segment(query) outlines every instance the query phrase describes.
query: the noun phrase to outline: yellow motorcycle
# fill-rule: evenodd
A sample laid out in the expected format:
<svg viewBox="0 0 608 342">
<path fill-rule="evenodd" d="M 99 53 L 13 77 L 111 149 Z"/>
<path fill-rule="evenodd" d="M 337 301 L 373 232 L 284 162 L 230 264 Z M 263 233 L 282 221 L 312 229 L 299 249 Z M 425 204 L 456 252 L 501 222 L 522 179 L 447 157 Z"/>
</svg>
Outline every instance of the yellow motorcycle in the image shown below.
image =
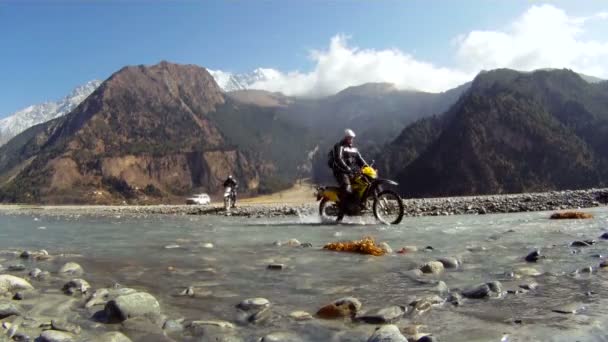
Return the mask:
<svg viewBox="0 0 608 342">
<path fill-rule="evenodd" d="M 394 186 L 399 184 L 391 180 L 383 179 L 378 178 L 377 172 L 372 166 L 364 166 L 360 172 L 351 178 L 351 182 L 353 193 L 348 200 L 342 190 L 338 187 L 318 187 L 316 192 L 317 201 L 320 201 L 319 208 L 319 214 L 324 222 L 328 221 L 341 222 L 345 215 L 350 216 L 361 216 L 371 211 L 376 219 L 385 224 L 396 224 L 400 223 L 404 215 L 404 207 L 402 199 L 395 191 L 382 189 L 384 185 L 390 185 Z"/>
</svg>

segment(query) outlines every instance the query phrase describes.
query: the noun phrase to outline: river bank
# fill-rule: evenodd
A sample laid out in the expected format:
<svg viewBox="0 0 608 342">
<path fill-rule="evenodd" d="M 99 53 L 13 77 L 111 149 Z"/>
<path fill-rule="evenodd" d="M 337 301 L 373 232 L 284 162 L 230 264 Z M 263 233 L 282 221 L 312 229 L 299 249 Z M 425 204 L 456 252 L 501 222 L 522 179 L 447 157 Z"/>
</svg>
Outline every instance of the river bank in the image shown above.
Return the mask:
<svg viewBox="0 0 608 342">
<path fill-rule="evenodd" d="M 591 189 L 585 190 L 500 195 L 435 198 L 419 199 L 404 199 L 405 217 L 428 216 L 442 216 L 468 214 L 514 213 L 521 212 L 548 211 L 597 207 L 608 204 L 608 189 Z M 6 213 L 30 215 L 89 215 L 100 216 L 133 215 L 137 216 L 148 215 L 214 215 L 242 217 L 265 218 L 307 216 L 317 215 L 318 202 L 309 201 L 271 202 L 265 198 L 257 203 L 256 199 L 246 199 L 227 214 L 220 204 L 202 205 L 123 205 L 117 206 L 75 205 L 55 206 L 15 205 L 0 205 L 0 213 Z"/>
</svg>

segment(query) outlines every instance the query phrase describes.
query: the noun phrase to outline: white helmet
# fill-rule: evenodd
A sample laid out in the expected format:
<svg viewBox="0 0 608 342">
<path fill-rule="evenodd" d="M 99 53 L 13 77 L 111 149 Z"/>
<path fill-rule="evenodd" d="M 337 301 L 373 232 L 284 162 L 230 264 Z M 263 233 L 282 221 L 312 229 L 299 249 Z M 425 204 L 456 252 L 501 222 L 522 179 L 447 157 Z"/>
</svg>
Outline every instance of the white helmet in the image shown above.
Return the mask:
<svg viewBox="0 0 608 342">
<path fill-rule="evenodd" d="M 356 135 L 353 130 L 349 129 L 345 129 L 345 137 L 349 137 L 352 138 L 356 137 Z"/>
</svg>

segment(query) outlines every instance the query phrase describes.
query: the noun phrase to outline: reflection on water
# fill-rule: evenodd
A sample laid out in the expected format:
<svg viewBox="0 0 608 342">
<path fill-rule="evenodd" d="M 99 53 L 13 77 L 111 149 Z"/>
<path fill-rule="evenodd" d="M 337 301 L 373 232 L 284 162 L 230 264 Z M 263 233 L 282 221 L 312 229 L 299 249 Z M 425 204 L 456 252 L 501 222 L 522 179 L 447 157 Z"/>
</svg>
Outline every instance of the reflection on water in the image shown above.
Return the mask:
<svg viewBox="0 0 608 342">
<path fill-rule="evenodd" d="M 234 305 L 247 296 L 269 298 L 277 312 L 285 315 L 294 310 L 313 312 L 331 300 L 348 295 L 358 297 L 367 308 L 407 304 L 417 297 L 433 294 L 434 280 L 442 280 L 452 289 L 461 289 L 477 283 L 500 280 L 506 290 L 517 289 L 519 285 L 532 280 L 540 285 L 538 289 L 524 294 L 508 295 L 500 299 L 469 300 L 459 307 L 446 304 L 421 315 L 407 317 L 400 325 L 421 324 L 444 341 L 513 341 L 606 341 L 608 314 L 605 299 L 608 295 L 608 272 L 596 269 L 602 258 L 608 254 L 608 242 L 600 241 L 591 247 L 581 248 L 568 247 L 572 240 L 597 239 L 608 225 L 605 208 L 592 210 L 596 219 L 580 221 L 549 221 L 547 213 L 471 216 L 408 218 L 401 225 L 387 227 L 355 220 L 351 224 L 323 225 L 314 218 L 274 220 L 213 217 L 174 217 L 166 216 L 94 218 L 95 217 L 0 216 L 0 249 L 46 249 L 53 254 L 77 254 L 71 258 L 85 267 L 87 280 L 95 287 L 107 286 L 115 282 L 131 287 L 144 288 L 159 299 L 165 313 L 172 317 L 234 320 Z M 418 246 L 419 252 L 375 257 L 329 252 L 320 248 L 329 241 L 360 239 L 367 234 L 397 250 L 404 246 Z M 454 256 L 463 260 L 463 267 L 436 277 L 417 278 L 406 272 L 441 256 Z M 250 327 L 251 335 L 259 336 L 279 328 L 300 332 L 310 341 L 322 339 L 323 329 L 334 329 L 327 325 L 320 330 L 293 326 L 285 319 L 270 327 Z M 572 303 L 584 306 L 585 310 L 575 316 L 552 312 L 553 308 Z M 528 264 L 522 259 L 536 247 L 548 258 L 536 264 Z M 311 243 L 313 248 L 296 248 L 272 243 L 292 239 Z M 175 296 L 187 286 L 194 286 L 195 298 Z M 287 267 L 280 271 L 266 270 L 269 263 L 282 263 Z M 525 267 L 532 267 L 544 274 L 536 277 L 526 276 Z M 591 274 L 573 272 L 588 266 L 596 267 Z M 339 329 L 360 329 L 349 324 Z"/>
</svg>

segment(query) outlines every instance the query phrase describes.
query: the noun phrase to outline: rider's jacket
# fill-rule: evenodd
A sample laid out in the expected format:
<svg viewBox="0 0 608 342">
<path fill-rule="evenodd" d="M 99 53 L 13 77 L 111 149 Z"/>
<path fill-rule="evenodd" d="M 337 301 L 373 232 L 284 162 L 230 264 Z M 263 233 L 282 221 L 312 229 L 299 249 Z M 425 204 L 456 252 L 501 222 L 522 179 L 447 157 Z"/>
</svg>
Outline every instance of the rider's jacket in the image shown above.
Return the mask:
<svg viewBox="0 0 608 342">
<path fill-rule="evenodd" d="M 367 164 L 360 154 L 358 149 L 350 144 L 347 143 L 346 138 L 334 145 L 333 155 L 334 153 L 334 171 L 348 173 L 353 172 L 355 168 L 359 168 L 365 166 Z"/>
<path fill-rule="evenodd" d="M 233 188 L 237 186 L 237 184 L 238 184 L 236 180 L 232 178 L 228 178 L 223 184 L 224 187 L 233 187 Z"/>
</svg>

